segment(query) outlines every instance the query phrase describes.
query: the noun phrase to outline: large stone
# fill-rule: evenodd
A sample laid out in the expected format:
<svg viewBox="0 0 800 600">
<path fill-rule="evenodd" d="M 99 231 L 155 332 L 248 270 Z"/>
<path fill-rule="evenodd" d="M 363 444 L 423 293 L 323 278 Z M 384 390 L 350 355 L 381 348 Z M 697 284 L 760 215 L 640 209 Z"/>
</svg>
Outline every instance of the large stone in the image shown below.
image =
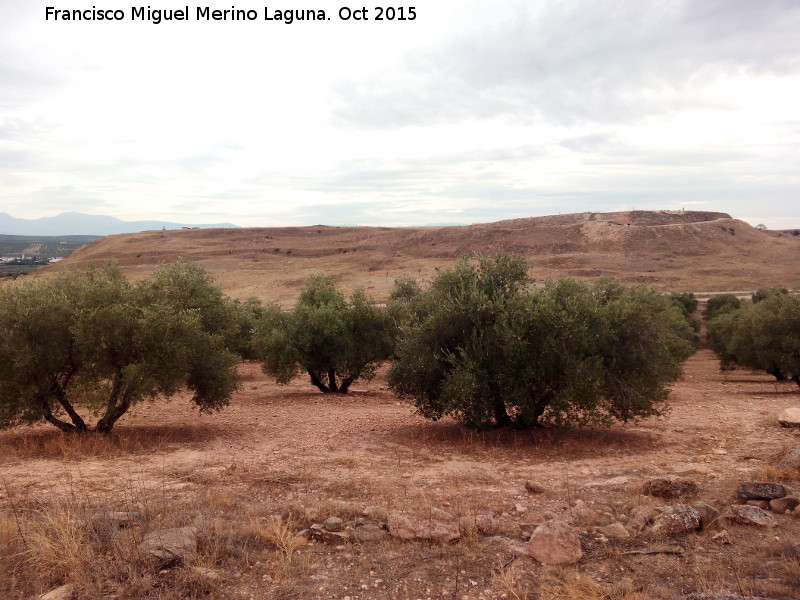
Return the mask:
<svg viewBox="0 0 800 600">
<path fill-rule="evenodd" d="M 800 498 L 793 496 L 784 496 L 786 497 L 770 500 L 769 505 L 771 510 L 777 513 L 782 514 L 793 511 L 800 503 Z"/>
<path fill-rule="evenodd" d="M 330 532 L 341 532 L 344 528 L 344 524 L 342 519 L 337 517 L 332 516 L 325 520 L 323 524 L 324 529 Z"/>
<path fill-rule="evenodd" d="M 499 521 L 494 516 L 482 514 L 477 514 L 473 516 L 464 516 L 459 519 L 459 526 L 462 532 L 466 534 L 476 533 L 484 535 L 491 535 L 495 534 L 501 529 Z"/>
<path fill-rule="evenodd" d="M 496 547 L 501 550 L 509 553 L 515 556 L 527 556 L 529 555 L 527 546 L 519 542 L 519 540 L 502 536 L 491 536 L 483 539 L 483 543 L 489 546 Z"/>
<path fill-rule="evenodd" d="M 163 566 L 169 566 L 182 561 L 188 555 L 196 553 L 197 549 L 197 535 L 198 531 L 196 527 L 182 527 L 176 528 L 159 530 L 147 533 L 138 548 L 144 553 L 160 561 Z"/>
<path fill-rule="evenodd" d="M 349 532 L 350 541 L 365 542 L 376 542 L 383 541 L 389 538 L 389 532 L 378 524 L 367 523 Z"/>
<path fill-rule="evenodd" d="M 701 515 L 699 511 L 685 504 L 680 504 L 660 509 L 661 513 L 654 521 L 652 528 L 652 532 L 668 535 L 684 535 L 699 529 L 701 524 Z"/>
<path fill-rule="evenodd" d="M 685 479 L 667 479 L 661 478 L 650 480 L 644 483 L 642 492 L 646 495 L 667 499 L 690 498 L 696 496 L 698 492 L 698 485 L 693 481 Z"/>
<path fill-rule="evenodd" d="M 714 524 L 715 524 L 719 516 L 719 511 L 708 504 L 703 502 L 692 503 L 691 507 L 698 511 L 701 517 L 700 530 L 704 531 Z"/>
<path fill-rule="evenodd" d="M 337 546 L 344 544 L 348 538 L 347 534 L 327 531 L 323 525 L 317 524 L 312 524 L 308 531 L 309 533 L 309 538 L 318 542 Z"/>
<path fill-rule="evenodd" d="M 74 593 L 75 584 L 65 584 L 39 597 L 39 600 L 72 600 Z"/>
<path fill-rule="evenodd" d="M 540 494 L 545 491 L 544 487 L 537 483 L 531 480 L 525 482 L 525 487 L 528 492 L 532 494 Z"/>
<path fill-rule="evenodd" d="M 630 538 L 630 534 L 622 523 L 618 522 L 615 522 L 608 525 L 598 528 L 599 533 L 611 539 L 626 539 Z"/>
<path fill-rule="evenodd" d="M 786 455 L 779 462 L 777 466 L 780 468 L 800 469 L 800 445 L 797 445 Z"/>
<path fill-rule="evenodd" d="M 573 564 L 579 561 L 583 555 L 580 538 L 577 533 L 570 525 L 563 521 L 553 520 L 541 524 L 534 531 L 527 545 L 528 554 L 539 562 L 546 564 Z"/>
<path fill-rule="evenodd" d="M 388 517 L 388 525 L 390 534 L 394 537 L 407 540 L 424 539 L 443 543 L 452 541 L 460 538 L 459 521 L 444 521 L 414 516 L 400 511 L 392 511 Z"/>
<path fill-rule="evenodd" d="M 781 426 L 786 427 L 800 427 L 800 407 L 791 407 L 786 409 L 779 415 L 778 420 Z"/>
<path fill-rule="evenodd" d="M 655 520 L 659 513 L 652 507 L 647 506 L 636 506 L 631 511 L 627 524 L 627 529 L 632 532 L 636 533 L 641 531 Z"/>
<path fill-rule="evenodd" d="M 776 527 L 778 523 L 774 516 L 768 512 L 757 507 L 746 505 L 730 505 L 723 510 L 720 516 L 730 522 L 747 525 L 752 525 L 766 527 Z"/>
<path fill-rule="evenodd" d="M 737 493 L 739 497 L 745 500 L 769 500 L 781 498 L 787 495 L 787 490 L 783 485 L 765 482 L 747 482 L 739 484 Z"/>
<path fill-rule="evenodd" d="M 110 511 L 104 516 L 118 528 L 128 528 L 138 526 L 143 520 L 143 515 L 137 511 Z"/>
</svg>

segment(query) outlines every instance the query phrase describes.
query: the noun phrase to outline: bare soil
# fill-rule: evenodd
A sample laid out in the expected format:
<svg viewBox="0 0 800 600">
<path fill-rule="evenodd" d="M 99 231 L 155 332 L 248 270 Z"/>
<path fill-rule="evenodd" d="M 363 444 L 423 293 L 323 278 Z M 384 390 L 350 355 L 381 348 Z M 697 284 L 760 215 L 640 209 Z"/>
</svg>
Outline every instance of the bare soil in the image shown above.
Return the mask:
<svg viewBox="0 0 800 600">
<path fill-rule="evenodd" d="M 331 546 L 313 543 L 298 550 L 290 577 L 266 558 L 232 565 L 208 597 L 231 598 L 555 598 L 560 597 L 665 599 L 696 591 L 790 595 L 800 582 L 800 518 L 778 514 L 778 529 L 728 528 L 733 544 L 720 546 L 705 532 L 676 540 L 687 552 L 681 556 L 630 556 L 621 552 L 660 541 L 643 538 L 622 542 L 604 541 L 585 528 L 598 523 L 581 522 L 576 507 L 597 506 L 613 522 L 636 505 L 666 503 L 640 495 L 642 482 L 653 477 L 678 476 L 695 480 L 701 489 L 698 499 L 719 506 L 733 502 L 738 482 L 768 478 L 778 457 L 800 442 L 800 430 L 779 427 L 776 416 L 787 407 L 800 405 L 800 392 L 794 383 L 777 383 L 770 376 L 744 371 L 722 374 L 711 351 L 701 350 L 686 362 L 684 378 L 673 386 L 668 415 L 598 430 L 469 432 L 450 420 L 427 422 L 387 390 L 384 373 L 346 395 L 321 395 L 304 378 L 280 387 L 263 375 L 257 363 L 243 363 L 244 387 L 219 414 L 199 415 L 186 397 L 140 405 L 118 423 L 112 450 L 94 455 L 52 454 L 53 440 L 63 434 L 40 427 L 0 432 L 0 512 L 77 495 L 96 503 L 124 509 L 137 494 L 158 496 L 165 510 L 197 504 L 199 498 L 216 497 L 215 505 L 235 519 L 258 506 L 260 515 L 279 514 L 301 528 L 308 521 L 336 514 L 349 519 L 371 505 L 382 515 L 391 510 L 429 510 L 437 507 L 463 516 L 490 509 L 507 525 L 504 534 L 523 539 L 516 526 L 537 513 L 549 513 L 584 528 L 585 557 L 574 568 L 543 567 L 531 558 L 515 557 L 488 545 L 479 537 L 448 545 L 393 541 L 376 544 Z M 538 482 L 546 491 L 534 496 L 525 490 L 526 480 Z M 786 484 L 800 489 L 797 479 Z"/>
</svg>

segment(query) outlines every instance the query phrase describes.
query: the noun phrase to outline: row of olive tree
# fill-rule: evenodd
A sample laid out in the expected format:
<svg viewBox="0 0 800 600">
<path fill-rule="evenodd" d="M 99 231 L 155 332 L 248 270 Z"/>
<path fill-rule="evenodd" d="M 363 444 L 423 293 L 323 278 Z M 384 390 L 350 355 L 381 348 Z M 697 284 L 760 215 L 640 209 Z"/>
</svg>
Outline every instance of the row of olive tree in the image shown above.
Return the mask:
<svg viewBox="0 0 800 600">
<path fill-rule="evenodd" d="M 451 414 L 470 428 L 482 429 L 513 424 L 521 428 L 542 424 L 597 424 L 658 414 L 668 391 L 665 385 L 679 377 L 683 360 L 692 352 L 695 334 L 678 302 L 647 287 L 625 287 L 608 278 L 591 285 L 565 280 L 531 291 L 524 257 L 500 254 L 471 261 L 463 257 L 452 269 L 439 270 L 426 291 L 411 278 L 398 279 L 385 311 L 374 307 L 359 290 L 347 302 L 331 278 L 315 277 L 308 281 L 292 313 L 282 313 L 274 306 L 256 331 L 255 346 L 264 361 L 264 370 L 284 384 L 303 370 L 323 392 L 344 391 L 358 378 L 369 379 L 381 361 L 393 358 L 389 374 L 390 387 L 400 396 L 410 399 L 424 416 L 434 419 Z"/>
<path fill-rule="evenodd" d="M 707 311 L 711 316 L 708 325 L 710 347 L 719 355 L 721 370 L 731 370 L 738 366 L 767 372 L 779 380 L 793 379 L 800 387 L 800 296 L 790 294 L 785 288 L 763 288 L 754 293 L 751 302 L 732 301 L 729 297 L 716 302 L 714 307 L 721 306 L 725 308 Z"/>
<path fill-rule="evenodd" d="M 249 344 L 249 325 L 254 307 L 229 301 L 198 265 L 183 262 L 163 267 L 152 276 L 134 285 L 127 281 L 117 266 L 91 267 L 45 279 L 30 280 L 0 289 L 0 428 L 44 420 L 67 432 L 90 431 L 83 409 L 99 417 L 93 429 L 108 434 L 119 418 L 138 402 L 161 395 L 171 395 L 187 388 L 192 391 L 195 404 L 203 411 L 224 407 L 238 384 L 238 353 Z"/>
<path fill-rule="evenodd" d="M 0 427 L 45 420 L 65 431 L 90 430 L 78 407 L 99 415 L 94 430 L 107 433 L 130 407 L 144 399 L 191 389 L 201 411 L 224 407 L 238 384 L 236 366 L 241 358 L 260 358 L 264 371 L 284 385 L 303 371 L 321 392 L 346 393 L 354 381 L 371 379 L 382 362 L 391 359 L 390 386 L 398 395 L 412 400 L 422 414 L 433 419 L 451 414 L 469 427 L 481 429 L 512 424 L 520 428 L 543 424 L 602 424 L 614 419 L 627 420 L 659 413 L 668 392 L 666 385 L 679 377 L 683 360 L 692 352 L 695 334 L 688 320 L 693 298 L 665 296 L 646 286 L 626 287 L 606 278 L 589 285 L 566 279 L 532 290 L 523 257 L 500 254 L 459 260 L 453 268 L 440 270 L 425 290 L 412 278 L 397 280 L 386 309 L 376 306 L 361 289 L 346 297 L 330 276 L 309 277 L 292 313 L 251 300 L 242 304 L 228 299 L 199 266 L 184 262 L 166 266 L 138 284 L 130 284 L 115 266 L 88 269 L 0 289 Z"/>
</svg>

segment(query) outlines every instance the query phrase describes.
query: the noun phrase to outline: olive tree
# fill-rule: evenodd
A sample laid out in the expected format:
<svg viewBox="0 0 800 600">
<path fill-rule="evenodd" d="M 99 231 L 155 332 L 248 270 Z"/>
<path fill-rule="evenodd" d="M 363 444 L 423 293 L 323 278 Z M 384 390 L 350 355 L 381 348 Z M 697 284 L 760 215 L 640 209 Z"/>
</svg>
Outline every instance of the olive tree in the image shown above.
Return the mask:
<svg viewBox="0 0 800 600">
<path fill-rule="evenodd" d="M 277 306 L 271 305 L 256 326 L 253 343 L 254 350 L 263 362 L 263 370 L 280 384 L 287 384 L 301 372 L 307 373 L 313 385 L 325 393 L 346 393 L 354 381 L 372 379 L 379 364 L 391 356 L 394 345 L 394 326 L 385 310 L 374 305 L 363 291 L 357 288 L 347 300 L 333 278 L 323 275 L 314 275 L 307 279 L 292 313 L 285 313 Z"/>
<path fill-rule="evenodd" d="M 706 318 L 709 322 L 716 317 L 722 314 L 734 311 L 742 306 L 742 301 L 736 295 L 729 293 L 713 295 L 708 301 L 704 313 Z"/>
<path fill-rule="evenodd" d="M 615 419 L 624 421 L 659 413 L 668 393 L 667 385 L 681 375 L 682 363 L 693 351 L 693 333 L 678 307 L 667 297 L 648 287 L 628 288 L 606 278 L 591 286 L 571 280 L 550 283 L 543 289 L 529 290 L 524 258 L 500 254 L 492 257 L 480 256 L 474 263 L 462 258 L 453 269 L 440 271 L 420 299 L 422 317 L 406 329 L 398 344 L 397 358 L 388 375 L 393 391 L 412 400 L 422 415 L 434 419 L 451 414 L 470 428 L 483 429 L 511 424 L 523 428 L 544 424 L 570 425 L 606 423 Z"/>
<path fill-rule="evenodd" d="M 490 424 L 507 425 L 512 422 L 503 399 L 502 380 L 502 341 L 500 337 L 500 322 L 510 301 L 521 294 L 528 282 L 526 264 L 523 257 L 500 254 L 493 256 L 478 256 L 473 263 L 466 256 L 459 259 L 453 268 L 440 270 L 432 281 L 428 290 L 413 297 L 416 307 L 413 311 L 414 316 L 402 331 L 396 351 L 396 358 L 389 372 L 389 384 L 398 395 L 412 399 L 420 412 L 428 418 L 437 419 L 446 414 L 455 414 L 470 427 L 485 428 Z"/>
<path fill-rule="evenodd" d="M 0 428 L 45 420 L 65 432 L 83 432 L 91 430 L 80 408 L 98 416 L 94 431 L 108 433 L 131 406 L 145 399 L 172 395 L 187 388 L 193 392 L 193 401 L 202 411 L 222 408 L 238 385 L 237 356 L 227 349 L 225 338 L 210 325 L 206 308 L 196 305 L 197 297 L 220 295 L 207 278 L 198 284 L 196 267 L 186 264 L 162 268 L 152 277 L 134 285 L 126 280 L 117 266 L 91 267 L 45 279 L 32 280 L 0 289 L 0 362 L 5 366 L 0 373 Z M 185 296 L 168 293 L 163 277 L 169 272 L 175 286 L 192 281 L 197 285 Z"/>
<path fill-rule="evenodd" d="M 719 355 L 722 369 L 727 370 L 740 366 L 756 370 L 763 370 L 780 380 L 793 379 L 800 387 L 800 296 L 779 292 L 765 295 L 756 304 L 745 304 L 737 310 L 717 317 L 709 323 L 709 332 L 712 348 Z"/>
<path fill-rule="evenodd" d="M 691 326 L 694 332 L 693 338 L 693 342 L 695 346 L 699 345 L 702 323 L 701 318 L 694 314 L 698 306 L 698 301 L 694 294 L 690 292 L 683 292 L 681 293 L 673 293 L 669 296 L 672 301 L 681 311 L 688 324 Z"/>
</svg>

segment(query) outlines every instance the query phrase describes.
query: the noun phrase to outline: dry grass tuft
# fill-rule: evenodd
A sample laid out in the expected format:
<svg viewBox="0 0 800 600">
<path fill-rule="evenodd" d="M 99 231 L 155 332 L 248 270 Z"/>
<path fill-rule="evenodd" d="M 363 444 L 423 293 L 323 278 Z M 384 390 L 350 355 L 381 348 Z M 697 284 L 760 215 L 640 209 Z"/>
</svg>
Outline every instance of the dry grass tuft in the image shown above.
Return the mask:
<svg viewBox="0 0 800 600">
<path fill-rule="evenodd" d="M 306 539 L 297 535 L 284 520 L 279 517 L 275 516 L 257 524 L 254 528 L 255 532 L 272 546 L 279 551 L 279 556 L 281 561 L 287 563 L 291 563 L 296 551 L 306 545 Z"/>
<path fill-rule="evenodd" d="M 511 600 L 528 600 L 533 598 L 533 593 L 529 582 L 524 581 L 524 577 L 521 567 L 517 564 L 513 563 L 508 567 L 502 567 L 497 570 L 492 578 L 492 588 Z"/>
</svg>

